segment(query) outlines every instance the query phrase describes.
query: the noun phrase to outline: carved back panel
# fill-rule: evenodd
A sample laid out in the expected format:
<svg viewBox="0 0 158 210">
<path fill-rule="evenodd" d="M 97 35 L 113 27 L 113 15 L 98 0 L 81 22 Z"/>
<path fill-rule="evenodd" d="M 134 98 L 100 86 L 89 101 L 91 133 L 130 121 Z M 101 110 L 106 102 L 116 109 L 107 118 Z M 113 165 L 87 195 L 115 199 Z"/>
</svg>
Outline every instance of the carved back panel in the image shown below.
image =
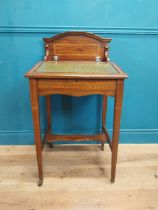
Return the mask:
<svg viewBox="0 0 158 210">
<path fill-rule="evenodd" d="M 66 61 L 74 61 L 72 60 L 81 61 L 96 61 L 96 59 L 102 61 L 107 61 L 109 60 L 108 53 L 108 43 L 112 40 L 109 38 L 103 38 L 99 36 L 90 33 L 84 32 L 66 32 L 55 36 L 51 38 L 45 38 L 43 39 L 45 43 L 45 60 L 48 61 L 57 60 Z"/>
</svg>

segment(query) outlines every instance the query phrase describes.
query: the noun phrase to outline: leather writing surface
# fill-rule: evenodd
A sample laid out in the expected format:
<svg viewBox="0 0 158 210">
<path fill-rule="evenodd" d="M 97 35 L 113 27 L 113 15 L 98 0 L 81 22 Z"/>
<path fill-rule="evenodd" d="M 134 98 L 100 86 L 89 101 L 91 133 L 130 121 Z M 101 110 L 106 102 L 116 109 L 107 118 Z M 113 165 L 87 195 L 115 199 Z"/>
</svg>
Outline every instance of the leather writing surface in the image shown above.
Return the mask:
<svg viewBox="0 0 158 210">
<path fill-rule="evenodd" d="M 81 62 L 65 61 L 49 62 L 49 61 L 41 64 L 40 67 L 35 71 L 42 73 L 53 73 L 57 72 L 64 73 L 89 73 L 100 74 L 109 75 L 114 74 L 119 74 L 119 73 L 114 67 L 114 66 L 109 63 L 97 62 Z"/>
</svg>

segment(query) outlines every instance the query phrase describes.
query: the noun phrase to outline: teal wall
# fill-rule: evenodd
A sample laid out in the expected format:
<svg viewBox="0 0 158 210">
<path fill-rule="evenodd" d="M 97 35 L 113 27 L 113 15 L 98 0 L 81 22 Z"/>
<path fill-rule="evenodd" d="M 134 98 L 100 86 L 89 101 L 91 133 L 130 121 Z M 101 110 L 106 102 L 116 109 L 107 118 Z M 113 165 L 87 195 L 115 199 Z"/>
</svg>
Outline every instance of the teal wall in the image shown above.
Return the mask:
<svg viewBox="0 0 158 210">
<path fill-rule="evenodd" d="M 129 79 L 125 81 L 125 89 L 121 128 L 121 142 L 132 143 L 158 143 L 158 92 L 157 88 L 158 80 L 158 69 L 157 65 L 158 57 L 158 1 L 154 0 L 150 1 L 146 0 L 87 0 L 67 0 L 57 1 L 49 0 L 45 1 L 29 0 L 1 0 L 0 5 L 0 144 L 33 144 L 33 138 L 32 121 L 29 97 L 29 87 L 28 82 L 24 75 L 34 64 L 43 59 L 44 51 L 42 38 L 53 36 L 61 32 L 72 30 L 78 30 L 91 32 L 106 37 L 112 37 L 113 41 L 110 45 L 110 54 L 111 60 L 117 63 L 129 75 Z M 100 130 L 101 124 L 101 108 L 100 103 L 102 99 L 100 96 L 92 96 L 77 98 L 55 95 L 52 98 L 54 112 L 53 127 L 54 132 L 71 133 L 94 133 Z M 108 127 L 111 132 L 112 122 L 113 99 L 110 99 L 108 105 Z M 41 98 L 41 108 L 42 130 L 45 128 L 45 107 L 44 98 Z"/>
</svg>

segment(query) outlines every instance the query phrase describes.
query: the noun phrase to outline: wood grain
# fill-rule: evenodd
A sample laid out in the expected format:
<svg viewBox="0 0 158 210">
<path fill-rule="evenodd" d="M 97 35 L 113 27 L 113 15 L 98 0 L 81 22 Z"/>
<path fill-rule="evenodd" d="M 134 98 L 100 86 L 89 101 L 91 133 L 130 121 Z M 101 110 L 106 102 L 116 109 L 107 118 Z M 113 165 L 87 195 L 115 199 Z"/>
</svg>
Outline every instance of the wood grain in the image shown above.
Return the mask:
<svg viewBox="0 0 158 210">
<path fill-rule="evenodd" d="M 121 118 L 122 104 L 123 97 L 124 85 L 124 80 L 119 80 L 117 84 L 117 88 L 116 93 L 114 100 L 114 112 L 113 127 L 112 144 L 112 155 L 111 176 L 111 182 L 113 182 L 115 181 L 116 167 L 117 161 L 118 145 L 119 141 L 120 125 Z"/>
<path fill-rule="evenodd" d="M 40 125 L 40 114 L 39 99 L 37 89 L 37 83 L 36 79 L 30 79 L 30 97 L 31 101 L 32 115 L 33 119 L 34 133 L 34 138 L 36 149 L 36 153 L 37 161 L 38 165 L 39 179 L 38 185 L 40 186 L 42 184 L 43 180 L 42 163 L 42 146 L 41 142 Z"/>
<path fill-rule="evenodd" d="M 55 135 L 49 134 L 47 138 L 48 143 L 49 142 L 62 141 L 84 141 L 82 140 L 87 141 L 98 141 L 105 142 L 106 140 L 106 136 L 105 134 L 91 135 L 75 135 L 77 134 L 73 135 Z"/>
<path fill-rule="evenodd" d="M 103 95 L 102 100 L 103 98 L 102 105 L 102 127 L 106 125 L 106 119 L 107 107 L 107 103 L 108 97 L 105 95 Z M 102 142 L 101 145 L 101 149 L 103 152 L 104 148 L 104 142 Z M 104 131 L 103 132 L 104 134 Z"/>
<path fill-rule="evenodd" d="M 119 138 L 120 122 L 122 104 L 123 88 L 124 80 L 128 76 L 120 70 L 121 69 L 112 64 L 115 70 L 110 68 L 104 75 L 96 76 L 99 68 L 98 64 L 111 65 L 108 61 L 108 44 L 112 39 L 108 39 L 102 38 L 93 34 L 82 32 L 67 32 L 51 38 L 46 38 L 44 39 L 46 46 L 45 61 L 50 61 L 45 64 L 42 73 L 38 72 L 37 69 L 42 63 L 35 67 L 25 75 L 30 81 L 30 90 L 33 118 L 35 142 L 39 176 L 38 186 L 42 186 L 43 180 L 42 155 L 42 151 L 45 142 L 50 141 L 47 143 L 60 140 L 75 140 L 77 141 L 86 140 L 84 141 L 98 139 L 101 143 L 101 150 L 104 150 L 104 142 L 107 138 L 112 152 L 111 171 L 111 182 L 115 181 L 116 164 L 117 160 L 117 154 Z M 88 136 L 90 137 L 78 135 L 70 136 L 52 135 L 50 134 L 51 126 L 51 118 L 50 116 L 51 112 L 50 95 L 52 94 L 60 94 L 74 96 L 83 96 L 95 94 L 99 94 L 104 95 L 103 108 L 103 115 L 102 113 L 103 120 L 102 125 L 103 129 L 101 135 L 97 136 Z M 106 96 L 115 96 L 113 131 L 112 143 L 104 125 L 106 111 Z M 39 102 L 39 96 L 46 96 L 47 120 L 47 130 L 41 145 L 40 129 Z M 69 73 L 64 73 L 64 67 L 67 63 L 69 71 L 73 71 Z M 52 72 L 52 65 L 59 65 L 57 69 L 53 74 Z M 93 65 L 90 67 L 91 71 L 88 70 L 87 74 L 84 74 L 88 67 L 84 65 Z M 79 65 L 84 67 L 81 72 L 78 72 Z M 76 72 L 74 75 L 74 64 L 77 64 Z M 91 64 L 88 64 L 84 61 L 91 61 Z M 93 73 L 92 71 L 93 66 L 95 71 Z M 55 62 L 50 62 L 53 58 Z M 60 61 L 65 63 L 65 64 L 57 62 Z M 50 74 L 47 72 L 50 68 Z M 80 64 L 76 61 L 80 60 Z M 71 68 L 73 62 L 73 70 Z M 112 73 L 117 72 L 117 75 Z M 44 71 L 46 67 L 47 71 Z"/>
<path fill-rule="evenodd" d="M 53 149 L 45 146 L 43 155 L 44 159 L 45 181 L 42 188 L 37 187 L 36 182 L 38 174 L 37 173 L 34 146 L 0 146 L 0 209 L 5 210 L 58 210 L 145 210 L 158 210 L 158 201 L 157 197 L 158 193 L 158 145 L 119 145 L 119 149 L 117 175 L 117 181 L 114 185 L 109 182 L 110 172 L 110 151 L 106 143 L 104 152 L 100 152 L 100 148 L 95 145 L 55 145 Z"/>
<path fill-rule="evenodd" d="M 116 89 L 117 81 L 113 80 L 100 80 L 98 81 L 89 79 L 85 80 L 61 79 L 52 80 L 50 79 L 38 79 L 37 81 L 37 85 L 38 91 L 41 96 L 53 94 L 59 94 L 75 96 L 82 96 L 94 94 L 105 94 L 110 96 L 114 96 L 116 91 Z"/>
<path fill-rule="evenodd" d="M 101 61 L 108 61 L 108 43 L 112 40 L 108 38 L 103 38 L 90 33 L 82 32 L 65 32 L 65 33 L 57 35 L 51 38 L 44 38 L 46 53 L 45 60 L 53 60 L 53 56 L 58 56 L 60 60 L 67 60 L 65 61 L 72 60 L 85 60 L 85 61 L 89 60 L 94 61 L 96 60 L 96 56 L 100 57 Z"/>
</svg>

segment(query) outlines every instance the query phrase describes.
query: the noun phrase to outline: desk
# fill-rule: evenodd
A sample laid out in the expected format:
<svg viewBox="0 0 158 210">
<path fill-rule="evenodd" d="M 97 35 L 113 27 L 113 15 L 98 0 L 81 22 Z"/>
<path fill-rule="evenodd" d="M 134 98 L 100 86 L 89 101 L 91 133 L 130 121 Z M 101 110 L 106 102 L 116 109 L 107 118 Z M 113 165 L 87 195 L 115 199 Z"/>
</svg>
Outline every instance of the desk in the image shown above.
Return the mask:
<svg viewBox="0 0 158 210">
<path fill-rule="evenodd" d="M 104 150 L 104 142 L 108 141 L 112 153 L 111 168 L 111 182 L 115 182 L 115 177 L 117 157 L 119 134 L 122 104 L 124 80 L 127 76 L 119 67 L 109 61 L 108 54 L 108 48 L 107 44 L 112 40 L 99 37 L 95 35 L 83 32 L 68 32 L 56 36 L 52 38 L 44 38 L 46 51 L 44 61 L 40 62 L 24 76 L 29 77 L 30 87 L 30 94 L 34 128 L 34 134 L 36 149 L 38 167 L 39 177 L 38 186 L 41 186 L 43 182 L 42 159 L 42 150 L 46 142 L 52 146 L 53 142 L 70 140 L 75 141 L 83 141 L 96 140 L 101 142 L 101 150 Z M 53 94 L 60 94 L 74 96 L 76 97 L 97 94 L 103 95 L 102 124 L 102 132 L 96 135 L 56 135 L 51 132 L 51 100 L 50 96 Z M 106 117 L 107 97 L 112 96 L 115 98 L 114 111 L 113 134 L 112 141 L 106 128 Z M 41 141 L 40 128 L 39 103 L 39 96 L 46 96 L 47 122 L 47 129 L 43 139 Z"/>
</svg>

